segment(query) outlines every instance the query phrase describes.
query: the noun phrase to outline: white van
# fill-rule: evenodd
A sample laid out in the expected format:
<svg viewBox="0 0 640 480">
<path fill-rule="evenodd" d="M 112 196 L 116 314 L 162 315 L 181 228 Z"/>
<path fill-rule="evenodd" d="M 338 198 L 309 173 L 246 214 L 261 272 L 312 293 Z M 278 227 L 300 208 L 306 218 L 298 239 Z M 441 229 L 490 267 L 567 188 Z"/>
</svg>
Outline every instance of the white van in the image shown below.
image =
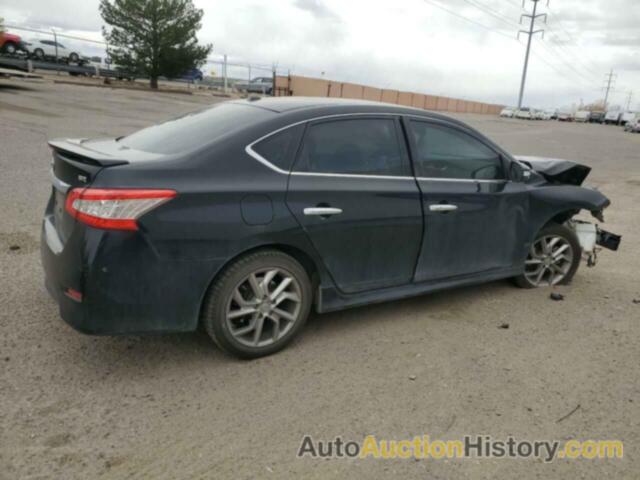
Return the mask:
<svg viewBox="0 0 640 480">
<path fill-rule="evenodd" d="M 604 123 L 608 125 L 609 124 L 618 124 L 620 123 L 623 112 L 619 110 L 610 110 L 606 112 Z"/>
<path fill-rule="evenodd" d="M 575 115 L 575 121 L 577 122 L 581 122 L 585 123 L 589 121 L 590 112 L 585 110 L 579 110 Z"/>
</svg>

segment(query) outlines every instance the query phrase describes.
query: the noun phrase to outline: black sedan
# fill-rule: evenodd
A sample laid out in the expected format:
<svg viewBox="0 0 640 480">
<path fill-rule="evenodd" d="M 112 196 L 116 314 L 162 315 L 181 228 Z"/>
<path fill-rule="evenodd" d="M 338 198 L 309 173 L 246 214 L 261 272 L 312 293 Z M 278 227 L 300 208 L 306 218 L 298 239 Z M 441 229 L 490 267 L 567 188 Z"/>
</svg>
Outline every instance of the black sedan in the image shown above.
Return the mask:
<svg viewBox="0 0 640 480">
<path fill-rule="evenodd" d="M 582 254 L 591 255 L 596 241 L 615 250 L 619 238 L 591 224 L 571 219 L 583 209 L 600 219 L 610 200 L 597 191 L 580 186 L 591 169 L 568 161 L 533 158 L 516 158 L 462 122 L 428 111 L 370 102 L 299 98 L 229 101 L 116 139 L 82 139 L 53 141 L 53 188 L 42 225 L 42 257 L 48 289 L 57 302 L 63 319 L 79 331 L 95 334 L 128 334 L 193 331 L 201 324 L 224 351 L 243 357 L 256 357 L 280 350 L 300 332 L 312 307 L 319 313 L 503 278 L 513 278 L 517 285 L 528 288 L 568 283 L 576 273 Z"/>
</svg>

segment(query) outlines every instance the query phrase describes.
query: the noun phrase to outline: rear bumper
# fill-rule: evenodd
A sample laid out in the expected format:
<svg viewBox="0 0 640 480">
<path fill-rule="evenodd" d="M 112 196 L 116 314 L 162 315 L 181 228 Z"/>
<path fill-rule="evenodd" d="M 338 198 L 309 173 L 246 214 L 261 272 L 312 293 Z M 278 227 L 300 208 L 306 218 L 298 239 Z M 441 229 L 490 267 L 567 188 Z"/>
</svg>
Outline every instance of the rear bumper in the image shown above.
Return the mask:
<svg viewBox="0 0 640 480">
<path fill-rule="evenodd" d="M 41 256 L 47 290 L 58 304 L 60 315 L 65 322 L 79 332 L 97 335 L 147 334 L 192 331 L 197 328 L 202 299 L 214 274 L 221 265 L 222 261 L 173 260 L 159 255 L 157 251 L 140 232 L 124 232 L 106 231 L 78 225 L 60 251 L 56 237 L 55 229 L 51 228 L 51 219 L 46 217 L 43 223 L 41 245 Z M 65 292 L 69 287 L 82 293 L 82 301 L 77 301 L 67 296 Z"/>
</svg>

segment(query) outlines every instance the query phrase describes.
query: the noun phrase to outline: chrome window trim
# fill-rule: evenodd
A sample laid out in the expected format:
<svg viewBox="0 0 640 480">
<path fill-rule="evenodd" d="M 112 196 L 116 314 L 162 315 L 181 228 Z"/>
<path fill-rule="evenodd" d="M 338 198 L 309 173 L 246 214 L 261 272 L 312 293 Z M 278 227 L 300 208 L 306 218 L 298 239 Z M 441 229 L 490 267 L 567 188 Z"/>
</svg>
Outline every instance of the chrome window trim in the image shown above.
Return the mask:
<svg viewBox="0 0 640 480">
<path fill-rule="evenodd" d="M 466 179 L 460 178 L 442 177 L 444 178 L 436 177 L 414 177 L 419 181 L 434 181 L 455 182 L 478 183 L 505 183 L 509 181 L 508 179 Z"/>
<path fill-rule="evenodd" d="M 382 175 L 354 174 L 307 172 L 292 171 L 288 172 L 278 167 L 262 156 L 253 149 L 253 146 L 271 136 L 290 128 L 303 124 L 319 120 L 344 117 L 361 116 L 384 116 L 409 117 L 422 119 L 428 121 L 433 121 L 446 124 L 451 122 L 441 119 L 435 119 L 414 114 L 362 112 L 360 113 L 332 114 L 298 121 L 275 130 L 253 141 L 245 147 L 245 152 L 260 163 L 279 174 L 298 176 L 327 177 L 358 178 L 393 180 L 417 180 L 434 181 L 457 182 L 498 183 L 507 182 L 507 179 L 483 180 L 485 179 L 466 179 L 427 177 L 390 176 Z"/>
</svg>

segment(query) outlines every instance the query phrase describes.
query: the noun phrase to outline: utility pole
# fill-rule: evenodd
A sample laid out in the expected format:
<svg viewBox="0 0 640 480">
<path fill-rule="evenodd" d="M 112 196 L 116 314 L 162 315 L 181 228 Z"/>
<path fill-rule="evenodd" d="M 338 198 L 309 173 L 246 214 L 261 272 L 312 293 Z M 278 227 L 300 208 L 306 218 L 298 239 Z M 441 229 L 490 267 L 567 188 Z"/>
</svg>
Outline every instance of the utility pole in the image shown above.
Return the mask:
<svg viewBox="0 0 640 480">
<path fill-rule="evenodd" d="M 223 59 L 223 83 L 224 93 L 226 94 L 228 90 L 228 86 L 227 67 L 227 54 L 224 54 Z"/>
<path fill-rule="evenodd" d="M 627 102 L 627 106 L 626 110 L 629 111 L 631 110 L 631 103 L 633 95 L 633 91 L 629 91 L 628 93 Z"/>
<path fill-rule="evenodd" d="M 521 15 L 520 22 L 521 24 L 523 18 L 530 18 L 530 27 L 528 31 L 522 30 L 518 31 L 518 39 L 522 33 L 528 36 L 528 40 L 527 45 L 520 89 L 518 103 L 518 109 L 522 108 L 523 99 L 527 73 L 532 40 L 534 35 L 541 32 L 544 39 L 544 30 L 534 30 L 536 20 L 541 17 L 545 17 L 545 24 L 547 19 L 547 14 L 537 14 L 537 5 L 540 0 L 531 0 L 533 3 L 533 11 L 531 15 L 527 14 Z M 523 9 L 525 4 L 525 0 L 523 0 Z"/>
<path fill-rule="evenodd" d="M 607 110 L 608 102 L 609 95 L 612 87 L 612 83 L 616 76 L 613 72 L 613 69 L 611 69 L 610 73 L 606 75 L 607 77 L 607 84 L 605 97 L 604 101 L 604 105 L 605 111 Z"/>
</svg>

